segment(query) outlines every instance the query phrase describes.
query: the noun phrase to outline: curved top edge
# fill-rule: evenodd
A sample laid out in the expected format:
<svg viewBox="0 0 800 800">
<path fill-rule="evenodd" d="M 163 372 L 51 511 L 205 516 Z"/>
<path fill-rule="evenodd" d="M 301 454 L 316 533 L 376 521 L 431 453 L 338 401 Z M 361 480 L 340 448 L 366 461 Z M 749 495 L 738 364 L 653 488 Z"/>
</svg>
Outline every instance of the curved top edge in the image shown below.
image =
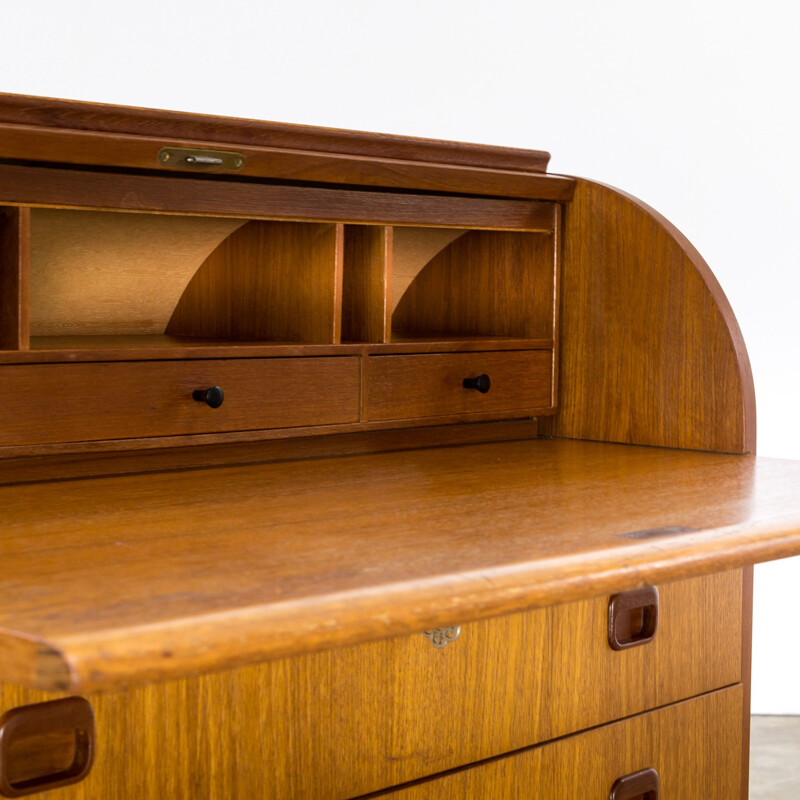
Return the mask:
<svg viewBox="0 0 800 800">
<path fill-rule="evenodd" d="M 340 129 L 117 105 L 4 93 L 0 93 L 0 123 L 15 124 L 132 135 L 151 135 L 209 141 L 223 141 L 231 144 L 254 145 L 402 159 L 523 172 L 545 173 L 551 155 L 544 151 Z"/>
<path fill-rule="evenodd" d="M 579 181 L 601 187 L 626 199 L 654 220 L 675 242 L 683 251 L 704 281 L 716 304 L 729 333 L 739 367 L 744 413 L 744 448 L 746 453 L 755 454 L 757 434 L 756 419 L 756 402 L 752 368 L 742 332 L 726 294 L 709 265 L 696 248 L 682 232 L 663 215 L 648 204 L 630 193 L 602 182 L 575 176 L 571 176 Z"/>
</svg>

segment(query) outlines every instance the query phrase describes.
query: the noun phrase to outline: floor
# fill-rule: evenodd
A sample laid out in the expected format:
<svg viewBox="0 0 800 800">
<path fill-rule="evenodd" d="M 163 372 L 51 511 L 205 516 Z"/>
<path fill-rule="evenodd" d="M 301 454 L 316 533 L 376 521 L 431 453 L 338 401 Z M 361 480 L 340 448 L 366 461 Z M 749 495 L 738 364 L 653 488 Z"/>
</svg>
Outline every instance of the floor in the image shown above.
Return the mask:
<svg viewBox="0 0 800 800">
<path fill-rule="evenodd" d="M 800 716 L 752 716 L 751 724 L 750 800 L 798 800 L 800 796 Z"/>
</svg>

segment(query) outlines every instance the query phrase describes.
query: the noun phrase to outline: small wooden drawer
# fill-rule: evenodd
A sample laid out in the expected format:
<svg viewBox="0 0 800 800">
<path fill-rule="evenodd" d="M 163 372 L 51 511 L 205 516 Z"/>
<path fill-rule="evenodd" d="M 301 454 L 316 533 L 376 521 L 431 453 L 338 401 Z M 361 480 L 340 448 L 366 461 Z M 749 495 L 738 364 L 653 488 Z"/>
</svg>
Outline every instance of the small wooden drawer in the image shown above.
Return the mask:
<svg viewBox="0 0 800 800">
<path fill-rule="evenodd" d="M 0 445 L 22 445 L 178 435 L 356 422 L 359 418 L 360 366 L 357 357 L 239 359 L 28 365 L 3 366 L 3 402 L 0 408 Z M 193 398 L 193 392 L 219 386 L 225 394 L 222 404 L 216 408 Z"/>
<path fill-rule="evenodd" d="M 495 800 L 517 800 L 521 798 L 546 798 L 550 800 L 607 800 L 639 800 L 730 800 L 741 796 L 742 766 L 742 687 L 736 686 L 526 751 L 381 795 L 394 800 L 453 800 L 457 798 L 491 798 Z"/>
<path fill-rule="evenodd" d="M 436 647 L 424 632 L 221 672 L 89 696 L 97 722 L 96 760 L 82 794 L 64 788 L 63 800 L 111 797 L 212 800 L 219 797 L 340 800 L 392 787 L 560 737 L 737 683 L 741 672 L 741 571 L 734 571 L 659 586 L 659 623 L 652 642 L 614 651 L 608 641 L 609 597 L 600 598 L 465 624 L 446 646 Z M 0 684 L 0 712 L 53 697 Z M 455 792 L 446 797 L 496 797 L 490 792 Z M 607 793 L 566 793 L 557 797 L 609 797 Z M 620 759 L 610 771 L 629 769 L 629 762 Z M 543 791 L 518 796 L 556 798 Z M 689 735 L 692 748 L 707 746 Z M 146 766 L 140 761 L 145 753 L 153 754 Z"/>
<path fill-rule="evenodd" d="M 365 416 L 367 420 L 376 421 L 518 411 L 522 413 L 552 407 L 552 350 L 481 352 L 399 356 L 374 356 L 369 358 L 367 366 Z M 481 375 L 485 382 L 474 385 Z M 472 389 L 465 385 L 465 381 L 474 383 Z"/>
</svg>

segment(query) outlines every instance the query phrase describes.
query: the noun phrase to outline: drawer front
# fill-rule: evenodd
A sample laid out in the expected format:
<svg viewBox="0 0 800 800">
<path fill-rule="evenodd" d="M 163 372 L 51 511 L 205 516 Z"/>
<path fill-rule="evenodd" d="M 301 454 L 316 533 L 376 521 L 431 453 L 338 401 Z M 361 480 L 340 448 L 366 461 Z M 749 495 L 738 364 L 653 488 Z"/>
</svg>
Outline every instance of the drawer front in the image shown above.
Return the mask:
<svg viewBox="0 0 800 800">
<path fill-rule="evenodd" d="M 356 422 L 359 417 L 360 366 L 358 357 L 323 358 L 248 359 L 2 366 L 4 396 L 0 414 L 0 446 L 162 436 Z M 217 409 L 193 399 L 193 390 L 219 386 L 224 390 L 224 401 Z"/>
<path fill-rule="evenodd" d="M 741 796 L 742 744 L 742 688 L 737 686 L 523 752 L 383 795 L 394 800 L 456 800 L 460 798 L 491 798 L 495 800 L 518 800 L 522 798 L 540 798 L 550 800 L 624 800 L 732 800 Z M 640 786 L 626 793 L 624 787 L 631 784 L 635 775 Z"/>
<path fill-rule="evenodd" d="M 659 626 L 651 643 L 616 651 L 608 645 L 608 597 L 462 625 L 459 637 L 439 649 L 422 633 L 243 668 L 89 697 L 97 718 L 98 743 L 95 766 L 85 782 L 53 794 L 63 800 L 87 797 L 230 798 L 333 799 L 354 797 L 473 763 L 739 682 L 741 661 L 741 571 L 661 585 Z M 0 686 L 0 715 L 13 706 L 47 699 L 42 693 Z M 477 791 L 452 797 L 495 797 Z M 519 796 L 552 797 L 546 793 Z"/>
<path fill-rule="evenodd" d="M 454 415 L 525 411 L 548 408 L 552 405 L 552 351 L 485 352 L 401 356 L 373 356 L 368 359 L 366 379 L 366 418 L 371 421 L 397 420 L 424 417 L 444 417 Z M 481 375 L 488 375 L 490 383 L 489 390 L 484 393 L 475 388 L 464 388 L 464 380 L 475 379 Z"/>
</svg>

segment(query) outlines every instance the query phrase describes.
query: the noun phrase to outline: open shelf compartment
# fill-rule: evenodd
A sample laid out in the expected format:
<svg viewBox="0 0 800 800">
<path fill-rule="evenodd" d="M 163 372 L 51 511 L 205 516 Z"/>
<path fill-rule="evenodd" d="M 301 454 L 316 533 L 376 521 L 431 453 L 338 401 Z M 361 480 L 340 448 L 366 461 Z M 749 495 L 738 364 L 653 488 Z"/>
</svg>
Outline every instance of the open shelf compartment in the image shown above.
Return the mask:
<svg viewBox="0 0 800 800">
<path fill-rule="evenodd" d="M 555 302 L 557 264 L 554 234 L 511 231 L 396 228 L 394 232 L 392 262 L 391 323 L 392 339 L 427 339 L 444 336 L 534 339 L 555 338 Z"/>
<path fill-rule="evenodd" d="M 554 341 L 556 337 L 556 301 L 558 264 L 555 221 L 552 231 L 471 230 L 455 228 L 345 225 L 342 341 L 364 343 L 402 343 L 484 339 L 496 349 L 498 341 Z"/>
<path fill-rule="evenodd" d="M 122 345 L 145 343 L 143 337 L 152 337 L 162 345 L 171 339 L 183 346 L 193 342 L 232 342 L 334 344 L 339 342 L 342 244 L 342 226 L 333 223 L 252 221 L 233 218 L 34 208 L 0 210 L 0 264 L 4 303 L 16 298 L 23 310 L 16 321 L 7 314 L 2 340 L 3 350 L 108 346 L 112 338 Z"/>
</svg>

